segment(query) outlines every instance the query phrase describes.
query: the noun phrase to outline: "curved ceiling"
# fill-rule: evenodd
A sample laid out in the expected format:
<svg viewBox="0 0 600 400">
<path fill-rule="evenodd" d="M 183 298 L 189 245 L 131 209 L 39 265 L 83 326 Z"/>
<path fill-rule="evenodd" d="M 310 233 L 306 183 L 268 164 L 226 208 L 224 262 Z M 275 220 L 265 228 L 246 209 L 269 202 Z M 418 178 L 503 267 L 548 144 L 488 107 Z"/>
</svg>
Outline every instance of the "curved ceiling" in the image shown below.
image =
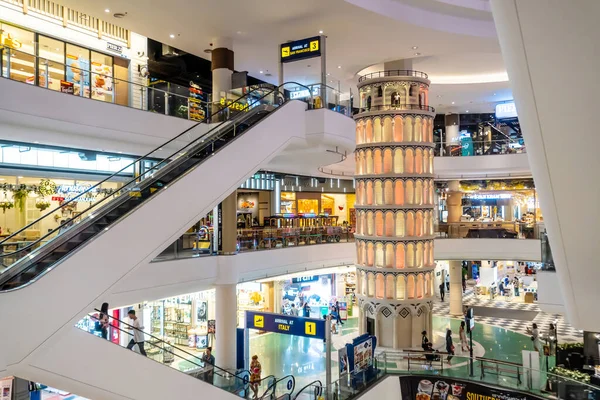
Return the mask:
<svg viewBox="0 0 600 400">
<path fill-rule="evenodd" d="M 346 0 L 246 0 L 233 3 L 220 0 L 191 1 L 187 0 L 127 0 L 60 0 L 63 4 L 93 16 L 99 17 L 156 40 L 205 58 L 210 56 L 204 52 L 217 37 L 232 37 L 236 70 L 243 70 L 272 83 L 278 83 L 279 45 L 287 41 L 318 35 L 321 30 L 327 37 L 327 69 L 330 75 L 328 84 L 346 93 L 356 85 L 356 72 L 368 66 L 392 60 L 415 58 L 414 65 L 440 80 L 447 79 L 446 83 L 459 81 L 464 76 L 476 77 L 504 73 L 501 56 L 490 13 L 484 10 L 487 0 Z M 320 75 L 320 59 L 311 59 L 285 64 L 284 80 L 302 83 L 316 83 Z M 396 10 L 410 9 L 410 13 L 401 18 L 385 8 L 378 13 L 364 8 L 365 4 L 374 6 L 385 1 Z M 450 31 L 442 29 L 445 25 L 460 26 L 459 30 Z M 114 19 L 111 15 L 116 12 L 128 14 L 122 19 Z M 459 92 L 465 88 L 456 86 Z"/>
</svg>

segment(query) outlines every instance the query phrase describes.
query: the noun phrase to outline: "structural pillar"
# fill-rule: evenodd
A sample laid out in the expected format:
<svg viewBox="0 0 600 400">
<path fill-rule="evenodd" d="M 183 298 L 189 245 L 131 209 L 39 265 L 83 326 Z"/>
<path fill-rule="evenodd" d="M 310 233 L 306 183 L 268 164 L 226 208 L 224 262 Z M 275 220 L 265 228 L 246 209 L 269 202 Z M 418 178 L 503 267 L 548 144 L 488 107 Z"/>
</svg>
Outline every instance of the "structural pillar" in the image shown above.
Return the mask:
<svg viewBox="0 0 600 400">
<path fill-rule="evenodd" d="M 460 132 L 459 134 L 460 126 L 460 121 L 459 114 L 445 114 L 445 139 L 443 144 L 445 145 L 445 152 L 448 153 L 450 152 L 452 146 L 460 145 L 460 139 L 459 141 Z"/>
<path fill-rule="evenodd" d="M 215 306 L 216 324 L 215 345 L 214 352 L 216 365 L 229 371 L 236 371 L 236 352 L 237 348 L 236 344 L 237 314 L 237 293 L 236 284 L 220 284 L 215 286 Z"/>
<path fill-rule="evenodd" d="M 449 263 L 450 287 L 449 297 L 450 307 L 450 314 L 453 316 L 461 316 L 463 313 L 463 306 L 462 275 L 462 261 L 452 260 Z"/>
<path fill-rule="evenodd" d="M 221 206 L 221 230 L 220 234 L 221 240 L 221 245 L 219 250 L 219 254 L 226 255 L 232 255 L 237 253 L 237 191 L 235 191 L 222 201 Z"/>
<path fill-rule="evenodd" d="M 212 62 L 212 98 L 213 106 L 212 113 L 218 112 L 221 98 L 226 98 L 232 86 L 231 78 L 234 71 L 234 56 L 232 38 L 215 38 L 212 43 L 213 47 L 211 60 Z M 222 119 L 218 118 L 212 122 L 217 122 Z"/>
<path fill-rule="evenodd" d="M 450 181 L 448 186 L 448 190 L 446 200 L 446 204 L 448 213 L 447 217 L 447 221 L 449 224 L 453 223 L 457 223 L 461 221 L 462 213 L 462 193 L 460 190 L 460 181 Z M 451 238 L 456 238 L 460 237 L 459 227 L 456 225 L 448 225 L 448 236 Z"/>
</svg>

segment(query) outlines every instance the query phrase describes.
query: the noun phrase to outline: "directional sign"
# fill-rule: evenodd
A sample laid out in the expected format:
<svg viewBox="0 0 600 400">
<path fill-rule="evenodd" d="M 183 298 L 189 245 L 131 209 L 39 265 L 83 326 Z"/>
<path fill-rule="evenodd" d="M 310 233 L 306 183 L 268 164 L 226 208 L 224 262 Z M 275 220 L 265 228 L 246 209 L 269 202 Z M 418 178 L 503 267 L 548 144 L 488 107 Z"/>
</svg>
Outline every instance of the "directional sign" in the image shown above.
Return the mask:
<svg viewBox="0 0 600 400">
<path fill-rule="evenodd" d="M 285 63 L 315 57 L 319 57 L 321 54 L 320 35 L 315 37 L 309 38 L 286 43 L 281 45 L 281 62 Z"/>
<path fill-rule="evenodd" d="M 318 339 L 325 339 L 325 320 L 306 318 L 270 313 L 246 311 L 246 328 L 251 329 L 259 329 L 264 331 L 287 334 L 301 336 Z"/>
</svg>

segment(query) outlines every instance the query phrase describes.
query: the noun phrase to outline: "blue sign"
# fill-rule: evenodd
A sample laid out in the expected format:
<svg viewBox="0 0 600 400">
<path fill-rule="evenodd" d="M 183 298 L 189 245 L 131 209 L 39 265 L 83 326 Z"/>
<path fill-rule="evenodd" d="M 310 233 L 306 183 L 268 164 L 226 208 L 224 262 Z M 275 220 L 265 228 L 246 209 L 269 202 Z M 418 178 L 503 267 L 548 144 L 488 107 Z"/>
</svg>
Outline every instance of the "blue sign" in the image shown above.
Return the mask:
<svg viewBox="0 0 600 400">
<path fill-rule="evenodd" d="M 320 280 L 318 275 L 312 275 L 314 276 L 309 276 L 292 278 L 292 283 L 297 283 L 312 282 Z"/>
<path fill-rule="evenodd" d="M 474 155 L 474 149 L 473 142 L 472 138 L 470 136 L 466 137 L 462 137 L 461 140 L 461 155 L 464 156 L 470 156 Z"/>
<path fill-rule="evenodd" d="M 325 340 L 325 320 L 299 317 L 277 314 L 261 312 L 246 311 L 246 328 L 251 329 L 256 329 L 269 332 L 300 336 Z"/>
</svg>

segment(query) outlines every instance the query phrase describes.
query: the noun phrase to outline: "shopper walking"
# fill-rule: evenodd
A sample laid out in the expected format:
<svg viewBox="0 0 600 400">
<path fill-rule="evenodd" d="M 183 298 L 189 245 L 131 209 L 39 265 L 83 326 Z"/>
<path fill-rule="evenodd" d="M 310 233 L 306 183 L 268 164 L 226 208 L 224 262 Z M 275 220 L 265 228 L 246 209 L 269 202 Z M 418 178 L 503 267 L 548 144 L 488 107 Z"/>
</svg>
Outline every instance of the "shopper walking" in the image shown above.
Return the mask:
<svg viewBox="0 0 600 400">
<path fill-rule="evenodd" d="M 466 332 L 466 325 L 465 321 L 461 321 L 461 323 L 459 331 L 459 336 L 461 344 L 461 348 L 462 352 L 470 351 L 469 346 L 467 341 Z"/>
<path fill-rule="evenodd" d="M 143 330 L 144 328 L 140 323 L 138 318 L 134 310 L 130 310 L 128 313 L 128 316 L 132 321 L 131 327 L 129 329 L 133 331 L 133 337 L 128 344 L 127 349 L 132 350 L 135 345 L 137 344 L 140 352 L 143 356 L 147 356 L 144 347 L 144 334 Z"/>
<path fill-rule="evenodd" d="M 448 328 L 446 335 L 446 351 L 448 354 L 447 359 L 448 365 L 452 365 L 451 360 L 454 355 L 455 348 L 453 344 L 452 337 L 452 331 Z"/>
<path fill-rule="evenodd" d="M 310 316 L 310 307 L 306 301 L 303 306 L 303 313 L 305 318 L 309 318 Z"/>
<path fill-rule="evenodd" d="M 536 323 L 532 323 L 532 329 L 528 328 L 527 329 L 527 333 L 532 335 L 531 338 L 534 350 L 538 352 L 540 351 L 540 342 L 539 331 Z"/>
<path fill-rule="evenodd" d="M 517 276 L 516 275 L 513 281 L 513 285 L 514 293 L 515 297 L 519 297 L 520 282 Z"/>
<path fill-rule="evenodd" d="M 262 366 L 258 360 L 258 356 L 253 354 L 252 359 L 250 366 L 250 387 L 254 394 L 254 399 L 258 399 L 258 387 L 260 383 L 261 379 Z"/>
<path fill-rule="evenodd" d="M 335 310 L 337 314 L 337 320 L 336 318 L 337 323 L 343 326 L 344 324 L 341 319 L 340 310 L 339 302 L 337 300 L 335 303 Z"/>
<path fill-rule="evenodd" d="M 441 301 L 444 302 L 445 292 L 445 285 L 443 282 L 439 285 L 440 295 Z"/>
</svg>

